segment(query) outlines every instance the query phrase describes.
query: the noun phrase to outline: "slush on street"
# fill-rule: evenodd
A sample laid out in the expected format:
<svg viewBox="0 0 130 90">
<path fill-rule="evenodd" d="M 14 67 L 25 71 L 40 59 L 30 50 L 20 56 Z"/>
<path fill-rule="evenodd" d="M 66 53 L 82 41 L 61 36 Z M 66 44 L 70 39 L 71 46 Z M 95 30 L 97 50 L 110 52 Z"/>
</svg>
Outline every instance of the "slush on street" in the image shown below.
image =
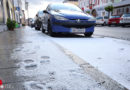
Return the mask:
<svg viewBox="0 0 130 90">
<path fill-rule="evenodd" d="M 130 0 L 0 0 L 0 90 L 130 90 Z"/>
</svg>

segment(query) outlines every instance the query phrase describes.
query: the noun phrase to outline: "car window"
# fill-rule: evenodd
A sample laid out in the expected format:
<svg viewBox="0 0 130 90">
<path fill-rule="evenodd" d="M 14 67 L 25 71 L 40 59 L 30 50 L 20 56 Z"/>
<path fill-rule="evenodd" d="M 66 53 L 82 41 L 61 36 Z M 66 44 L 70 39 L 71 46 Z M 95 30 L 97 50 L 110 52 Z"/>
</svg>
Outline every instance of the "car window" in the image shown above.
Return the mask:
<svg viewBox="0 0 130 90">
<path fill-rule="evenodd" d="M 51 7 L 51 9 L 56 11 L 60 10 L 64 10 L 77 11 L 82 12 L 82 10 L 78 7 L 74 5 L 68 4 L 53 4 L 49 7 Z"/>
<path fill-rule="evenodd" d="M 42 17 L 43 16 L 43 12 L 41 10 L 38 14 L 39 17 Z"/>
<path fill-rule="evenodd" d="M 120 18 L 120 16 L 115 16 L 115 18 Z"/>
<path fill-rule="evenodd" d="M 111 16 L 110 18 L 115 18 L 115 16 Z"/>
<path fill-rule="evenodd" d="M 109 18 L 120 18 L 120 16 L 112 16 Z"/>
<path fill-rule="evenodd" d="M 105 15 L 104 19 L 108 19 L 107 15 L 106 17 Z"/>
<path fill-rule="evenodd" d="M 123 17 L 130 17 L 130 14 L 124 14 Z"/>
</svg>

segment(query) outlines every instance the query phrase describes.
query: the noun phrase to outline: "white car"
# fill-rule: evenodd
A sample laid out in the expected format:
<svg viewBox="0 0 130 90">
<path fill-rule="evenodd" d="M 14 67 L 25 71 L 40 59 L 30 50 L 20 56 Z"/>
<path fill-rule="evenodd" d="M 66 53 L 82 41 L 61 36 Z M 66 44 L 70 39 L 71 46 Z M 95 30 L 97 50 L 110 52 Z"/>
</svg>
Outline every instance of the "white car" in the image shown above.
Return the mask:
<svg viewBox="0 0 130 90">
<path fill-rule="evenodd" d="M 102 25 L 103 26 L 108 24 L 108 17 L 104 16 L 106 17 L 96 17 L 96 25 Z"/>
<path fill-rule="evenodd" d="M 123 26 L 130 25 L 130 14 L 123 14 L 120 20 L 120 24 Z"/>
</svg>

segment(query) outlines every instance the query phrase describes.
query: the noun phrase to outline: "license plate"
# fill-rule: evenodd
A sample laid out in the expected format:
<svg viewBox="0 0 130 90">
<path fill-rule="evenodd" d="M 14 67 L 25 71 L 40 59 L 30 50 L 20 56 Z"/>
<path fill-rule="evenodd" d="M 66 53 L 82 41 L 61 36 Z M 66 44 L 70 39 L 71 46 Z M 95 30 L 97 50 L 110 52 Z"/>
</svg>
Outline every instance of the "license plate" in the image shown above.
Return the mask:
<svg viewBox="0 0 130 90">
<path fill-rule="evenodd" d="M 71 32 L 74 33 L 85 33 L 85 30 L 87 29 L 83 28 L 71 28 Z"/>
<path fill-rule="evenodd" d="M 112 22 L 114 24 L 117 22 Z"/>
</svg>

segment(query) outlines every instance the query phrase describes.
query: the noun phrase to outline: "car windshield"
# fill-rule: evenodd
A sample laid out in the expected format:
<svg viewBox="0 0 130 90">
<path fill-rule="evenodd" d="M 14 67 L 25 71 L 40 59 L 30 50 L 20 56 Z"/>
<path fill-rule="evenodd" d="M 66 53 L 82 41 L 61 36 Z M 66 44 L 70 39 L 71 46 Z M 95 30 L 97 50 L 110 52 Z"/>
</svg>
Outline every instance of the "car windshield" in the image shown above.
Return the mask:
<svg viewBox="0 0 130 90">
<path fill-rule="evenodd" d="M 130 14 L 124 14 L 123 17 L 130 17 Z"/>
<path fill-rule="evenodd" d="M 51 9 L 56 11 L 60 10 L 64 10 L 77 11 L 81 12 L 82 10 L 78 7 L 74 5 L 70 4 L 52 4 L 51 7 Z"/>
<path fill-rule="evenodd" d="M 112 16 L 109 18 L 120 18 L 120 16 Z"/>
<path fill-rule="evenodd" d="M 107 15 L 106 17 L 105 15 L 104 19 L 108 19 Z"/>
</svg>

